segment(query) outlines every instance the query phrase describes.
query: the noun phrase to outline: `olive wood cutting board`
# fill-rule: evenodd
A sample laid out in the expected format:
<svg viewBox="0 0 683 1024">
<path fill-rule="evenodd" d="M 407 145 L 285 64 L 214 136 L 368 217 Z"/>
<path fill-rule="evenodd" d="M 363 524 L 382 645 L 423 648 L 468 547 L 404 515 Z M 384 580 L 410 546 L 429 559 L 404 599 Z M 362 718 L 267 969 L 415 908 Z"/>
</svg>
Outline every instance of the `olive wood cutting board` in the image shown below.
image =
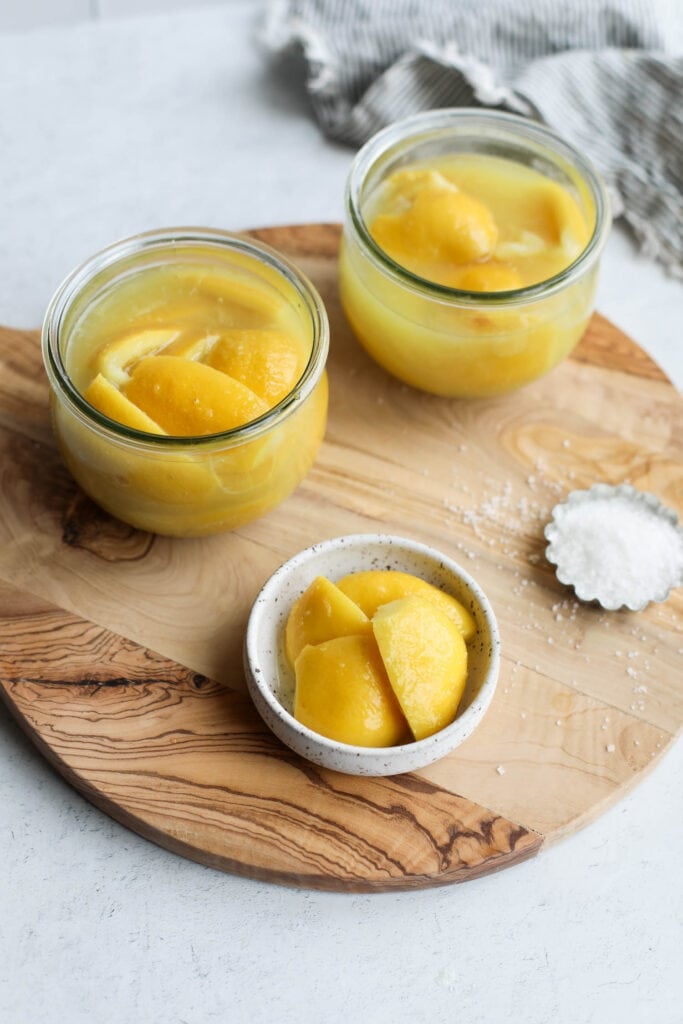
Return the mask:
<svg viewBox="0 0 683 1024">
<path fill-rule="evenodd" d="M 336 290 L 337 225 L 308 225 L 252 232 L 291 256 L 320 289 L 331 319 L 329 427 L 318 461 L 297 492 L 277 510 L 237 532 L 199 540 L 171 540 L 136 531 L 107 516 L 82 495 L 61 464 L 51 433 L 37 331 L 0 330 L 0 692 L 12 713 L 51 764 L 93 803 L 130 828 L 169 849 L 217 868 L 291 885 L 351 891 L 415 888 L 467 879 L 514 864 L 589 822 L 631 788 L 656 761 L 678 732 L 683 714 L 681 668 L 683 592 L 640 613 L 609 613 L 577 602 L 544 559 L 543 527 L 554 504 L 575 488 L 627 480 L 683 510 L 682 403 L 679 393 L 641 349 L 598 314 L 573 356 L 546 377 L 512 395 L 483 401 L 452 401 L 420 394 L 391 378 L 366 357 L 345 324 Z M 389 778 L 354 778 L 317 768 L 287 750 L 261 723 L 246 692 L 241 663 L 242 638 L 251 603 L 268 576 L 287 558 L 315 541 L 342 534 L 378 531 L 408 536 L 444 550 L 476 577 L 492 601 L 502 632 L 502 671 L 494 702 L 475 734 L 453 754 L 420 772 Z"/>
</svg>

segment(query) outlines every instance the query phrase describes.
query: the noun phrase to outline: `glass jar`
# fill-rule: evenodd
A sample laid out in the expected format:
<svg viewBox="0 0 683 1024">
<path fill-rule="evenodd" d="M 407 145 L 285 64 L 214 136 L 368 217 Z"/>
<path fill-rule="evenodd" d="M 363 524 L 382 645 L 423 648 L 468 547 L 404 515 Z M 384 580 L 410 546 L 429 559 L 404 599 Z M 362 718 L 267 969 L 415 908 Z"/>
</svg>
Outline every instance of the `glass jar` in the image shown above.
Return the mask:
<svg viewBox="0 0 683 1024">
<path fill-rule="evenodd" d="M 349 173 L 345 201 L 345 220 L 339 264 L 340 290 L 343 307 L 354 333 L 371 356 L 390 373 L 411 385 L 440 396 L 479 397 L 508 392 L 541 376 L 570 354 L 583 334 L 594 307 L 599 258 L 610 228 L 608 196 L 597 173 L 582 155 L 547 128 L 517 115 L 469 109 L 445 109 L 412 116 L 379 132 L 358 153 Z M 498 157 L 532 169 L 564 188 L 574 198 L 591 229 L 589 241 L 567 268 L 535 284 L 503 291 L 469 291 L 425 280 L 390 257 L 373 238 L 367 225 L 377 191 L 394 172 L 411 164 L 463 154 Z M 516 202 L 513 189 L 508 202 Z"/>
<path fill-rule="evenodd" d="M 267 513 L 287 497 L 311 468 L 324 435 L 327 413 L 327 378 L 325 370 L 329 341 L 328 319 L 322 301 L 312 284 L 286 259 L 262 243 L 216 230 L 187 228 L 146 233 L 119 242 L 93 256 L 66 278 L 52 299 L 44 321 L 42 339 L 43 358 L 49 380 L 54 430 L 67 467 L 83 490 L 106 511 L 137 528 L 168 535 L 197 536 L 233 529 Z M 303 340 L 302 371 L 291 390 L 270 409 L 245 424 L 216 433 L 176 436 L 124 425 L 89 403 L 74 382 L 93 355 L 88 345 L 121 327 L 111 310 L 126 312 L 129 295 L 144 296 L 148 279 L 155 303 L 160 301 L 153 287 L 163 287 L 170 318 L 182 315 L 175 310 L 174 274 L 195 273 L 198 280 L 228 282 L 239 303 L 244 296 L 261 295 L 264 303 L 284 309 L 291 324 Z"/>
</svg>

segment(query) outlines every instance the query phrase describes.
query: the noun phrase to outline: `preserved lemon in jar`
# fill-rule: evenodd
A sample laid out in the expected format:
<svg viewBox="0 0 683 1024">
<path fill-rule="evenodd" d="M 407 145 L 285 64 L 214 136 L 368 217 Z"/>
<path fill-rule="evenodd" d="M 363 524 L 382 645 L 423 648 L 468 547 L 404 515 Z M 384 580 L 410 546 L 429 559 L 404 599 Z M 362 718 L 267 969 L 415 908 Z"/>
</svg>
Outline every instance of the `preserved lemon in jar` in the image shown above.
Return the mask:
<svg viewBox="0 0 683 1024">
<path fill-rule="evenodd" d="M 339 266 L 340 291 L 344 310 L 357 338 L 377 362 L 404 382 L 436 394 L 455 397 L 480 397 L 510 391 L 543 375 L 569 354 L 582 336 L 594 307 L 598 260 L 609 226 L 608 200 L 601 180 L 583 157 L 546 128 L 513 115 L 469 110 L 445 110 L 415 116 L 379 132 L 359 153 L 348 177 L 346 217 Z"/>
<path fill-rule="evenodd" d="M 326 425 L 328 324 L 323 305 L 313 287 L 292 265 L 266 246 L 220 232 L 188 231 L 137 236 L 100 253 L 66 280 L 48 310 L 43 333 L 44 359 L 51 385 L 54 426 L 67 466 L 84 491 L 105 509 L 133 526 L 169 535 L 196 536 L 235 528 L 275 508 L 296 487 L 315 459 Z"/>
</svg>

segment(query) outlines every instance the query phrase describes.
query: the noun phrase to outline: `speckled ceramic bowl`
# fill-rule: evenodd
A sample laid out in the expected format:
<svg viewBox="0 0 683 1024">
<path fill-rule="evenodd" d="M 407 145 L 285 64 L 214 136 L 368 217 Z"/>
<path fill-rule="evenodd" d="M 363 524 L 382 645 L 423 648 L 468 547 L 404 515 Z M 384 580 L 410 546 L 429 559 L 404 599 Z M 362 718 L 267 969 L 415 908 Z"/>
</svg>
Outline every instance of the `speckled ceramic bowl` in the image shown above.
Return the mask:
<svg viewBox="0 0 683 1024">
<path fill-rule="evenodd" d="M 482 719 L 493 697 L 498 677 L 500 638 L 495 615 L 482 589 L 462 568 L 442 553 L 417 542 L 395 536 L 374 534 L 345 536 L 324 541 L 300 552 L 276 571 L 258 595 L 250 615 L 244 645 L 245 674 L 252 699 L 265 722 L 288 747 L 318 765 L 349 774 L 373 776 L 390 775 L 422 768 L 451 752 L 471 734 Z M 284 626 L 293 603 L 316 576 L 323 575 L 334 581 L 351 572 L 382 568 L 412 573 L 452 594 L 471 611 L 478 627 L 475 639 L 468 644 L 468 679 L 456 719 L 446 728 L 423 740 L 392 747 L 374 748 L 349 745 L 331 740 L 302 725 L 293 716 L 294 676 L 286 661 L 283 648 Z"/>
</svg>

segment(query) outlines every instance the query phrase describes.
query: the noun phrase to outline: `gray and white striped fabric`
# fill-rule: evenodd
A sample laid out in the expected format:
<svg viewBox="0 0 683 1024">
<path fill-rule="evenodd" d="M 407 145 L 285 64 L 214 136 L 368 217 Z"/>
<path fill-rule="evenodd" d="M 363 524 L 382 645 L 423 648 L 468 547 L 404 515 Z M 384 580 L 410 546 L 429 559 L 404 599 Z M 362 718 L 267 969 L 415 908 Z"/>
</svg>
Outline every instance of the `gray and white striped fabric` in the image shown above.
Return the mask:
<svg viewBox="0 0 683 1024">
<path fill-rule="evenodd" d="M 626 217 L 643 249 L 683 279 L 683 0 L 427 0 L 277 0 L 268 7 L 262 38 L 271 54 L 302 53 L 308 91 L 321 129 L 330 137 L 357 147 L 383 126 L 419 110 L 456 106 L 486 106 L 509 110 L 545 121 L 592 159 L 604 175 L 615 199 L 615 213 Z"/>
</svg>

